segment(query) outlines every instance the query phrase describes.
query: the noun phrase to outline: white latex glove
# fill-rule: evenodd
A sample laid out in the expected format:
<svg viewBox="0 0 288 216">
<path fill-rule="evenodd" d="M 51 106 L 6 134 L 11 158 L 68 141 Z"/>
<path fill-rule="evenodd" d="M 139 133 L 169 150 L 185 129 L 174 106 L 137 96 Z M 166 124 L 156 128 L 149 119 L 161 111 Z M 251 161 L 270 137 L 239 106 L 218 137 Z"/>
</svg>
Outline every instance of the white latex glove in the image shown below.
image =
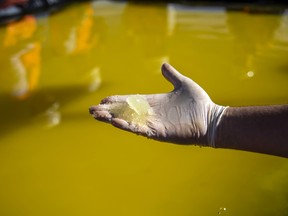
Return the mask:
<svg viewBox="0 0 288 216">
<path fill-rule="evenodd" d="M 126 119 L 121 118 L 121 115 L 113 113 L 115 109 L 112 107 L 123 104 L 127 104 L 126 99 L 132 95 L 118 96 L 111 96 L 103 99 L 99 105 L 90 107 L 90 114 L 92 114 L 94 118 L 111 124 L 118 128 L 148 137 L 156 140 L 181 144 L 198 144 L 202 146 L 209 146 L 216 147 L 214 142 L 217 126 L 226 107 L 217 105 L 213 102 L 205 91 L 196 83 L 187 77 L 184 76 L 171 66 L 166 63 L 162 65 L 162 73 L 164 77 L 174 85 L 174 90 L 168 93 L 160 94 L 142 95 L 148 102 L 152 110 L 152 114 L 147 116 L 145 123 L 140 125 Z"/>
</svg>

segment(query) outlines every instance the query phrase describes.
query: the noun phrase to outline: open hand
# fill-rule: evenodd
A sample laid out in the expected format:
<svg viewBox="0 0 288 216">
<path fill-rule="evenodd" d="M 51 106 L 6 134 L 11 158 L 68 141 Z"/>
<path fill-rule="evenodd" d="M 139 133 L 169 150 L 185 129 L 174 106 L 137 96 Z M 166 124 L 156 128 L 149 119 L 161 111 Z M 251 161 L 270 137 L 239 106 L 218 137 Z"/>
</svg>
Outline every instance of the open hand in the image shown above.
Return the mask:
<svg viewBox="0 0 288 216">
<path fill-rule="evenodd" d="M 183 144 L 199 144 L 203 146 L 214 146 L 214 139 L 216 131 L 216 127 L 220 119 L 225 107 L 214 104 L 206 92 L 196 83 L 183 75 L 170 65 L 165 62 L 162 66 L 162 74 L 167 80 L 173 84 L 174 90 L 168 93 L 156 94 L 142 95 L 148 102 L 152 110 L 152 114 L 147 116 L 145 124 L 141 125 L 136 124 L 132 121 L 128 121 L 120 117 L 113 112 L 113 107 L 118 104 L 125 104 L 127 99 L 131 95 L 115 96 L 108 97 L 102 100 L 100 104 L 96 106 L 92 106 L 89 110 L 95 119 L 109 123 L 118 128 L 150 138 L 161 141 Z"/>
</svg>

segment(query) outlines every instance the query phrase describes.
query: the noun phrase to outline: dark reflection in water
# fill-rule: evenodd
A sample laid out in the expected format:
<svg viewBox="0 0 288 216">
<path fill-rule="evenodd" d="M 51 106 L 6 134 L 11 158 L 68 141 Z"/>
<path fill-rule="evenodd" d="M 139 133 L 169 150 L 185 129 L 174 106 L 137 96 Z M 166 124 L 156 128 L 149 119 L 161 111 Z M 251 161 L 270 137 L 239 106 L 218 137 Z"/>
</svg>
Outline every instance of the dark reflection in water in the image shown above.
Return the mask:
<svg viewBox="0 0 288 216">
<path fill-rule="evenodd" d="M 51 126 L 59 124 L 61 120 L 61 110 L 67 106 L 72 102 L 82 97 L 87 96 L 87 86 L 64 86 L 62 87 L 56 87 L 46 88 L 40 89 L 32 93 L 27 99 L 23 100 L 17 100 L 10 95 L 12 94 L 0 94 L 1 101 L 0 112 L 1 119 L 0 130 L 0 137 L 2 138 L 16 131 L 22 127 L 24 127 L 32 123 L 36 120 L 45 121 L 42 125 Z M 79 117 L 85 118 L 90 117 L 88 114 L 88 108 L 79 113 L 68 114 L 64 116 L 67 121 L 79 119 Z"/>
</svg>

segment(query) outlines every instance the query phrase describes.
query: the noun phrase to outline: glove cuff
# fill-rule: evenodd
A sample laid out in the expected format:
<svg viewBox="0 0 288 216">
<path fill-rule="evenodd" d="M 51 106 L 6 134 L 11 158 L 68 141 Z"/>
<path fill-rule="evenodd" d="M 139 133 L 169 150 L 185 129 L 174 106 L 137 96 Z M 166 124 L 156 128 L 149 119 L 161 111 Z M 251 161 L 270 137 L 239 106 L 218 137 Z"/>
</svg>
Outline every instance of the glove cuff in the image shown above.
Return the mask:
<svg viewBox="0 0 288 216">
<path fill-rule="evenodd" d="M 210 122 L 208 125 L 207 132 L 207 136 L 208 146 L 215 148 L 216 148 L 215 142 L 217 130 L 217 128 L 220 123 L 222 117 L 225 111 L 228 107 L 229 106 L 224 106 L 216 105 L 216 103 L 210 111 L 210 117 L 209 115 Z"/>
</svg>

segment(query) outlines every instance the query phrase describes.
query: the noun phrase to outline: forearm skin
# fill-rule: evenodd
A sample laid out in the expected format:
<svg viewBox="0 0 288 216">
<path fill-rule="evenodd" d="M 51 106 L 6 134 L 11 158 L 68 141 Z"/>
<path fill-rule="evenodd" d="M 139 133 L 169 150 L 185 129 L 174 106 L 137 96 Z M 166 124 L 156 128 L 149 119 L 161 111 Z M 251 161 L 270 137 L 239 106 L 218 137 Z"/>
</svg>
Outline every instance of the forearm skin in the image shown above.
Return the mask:
<svg viewBox="0 0 288 216">
<path fill-rule="evenodd" d="M 217 128 L 215 146 L 217 148 L 222 148 L 235 149 L 274 155 L 288 158 L 288 105 L 276 105 L 274 106 L 264 106 L 242 107 L 230 107 L 226 109 Z"/>
</svg>

